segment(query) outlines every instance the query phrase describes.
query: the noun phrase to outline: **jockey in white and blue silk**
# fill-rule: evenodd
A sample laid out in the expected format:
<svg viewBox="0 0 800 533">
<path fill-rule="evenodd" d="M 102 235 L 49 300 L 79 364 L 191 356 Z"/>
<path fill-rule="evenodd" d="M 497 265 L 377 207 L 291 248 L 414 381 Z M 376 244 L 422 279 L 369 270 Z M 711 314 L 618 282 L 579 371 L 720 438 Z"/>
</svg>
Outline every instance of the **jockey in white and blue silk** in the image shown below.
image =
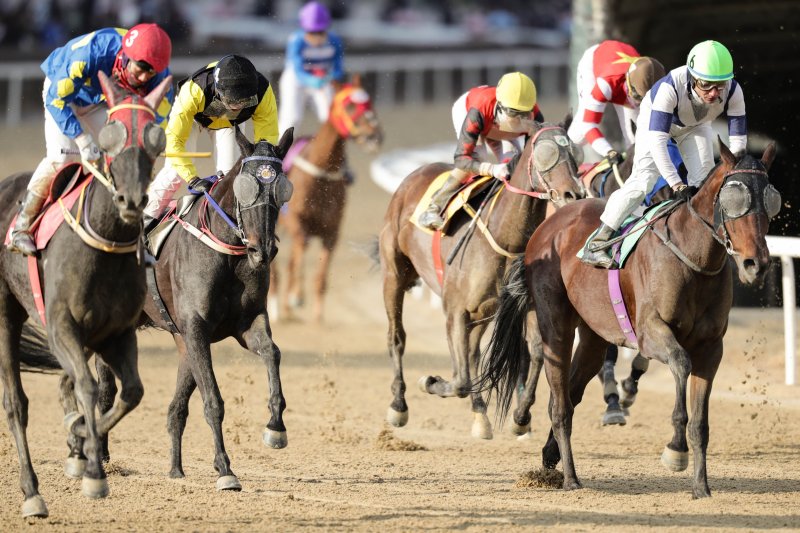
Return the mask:
<svg viewBox="0 0 800 533">
<path fill-rule="evenodd" d="M 585 248 L 582 260 L 586 263 L 607 268 L 613 265 L 609 250 L 590 251 L 590 243 L 606 243 L 622 223 L 642 201 L 661 175 L 672 188 L 679 199 L 687 199 L 701 185 L 714 165 L 712 121 L 723 114 L 727 115 L 730 150 L 735 153 L 744 152 L 747 141 L 747 129 L 744 98 L 742 88 L 733 78 L 733 60 L 726 47 L 715 41 L 705 41 L 697 45 L 690 51 L 686 65 L 672 70 L 651 88 L 641 105 L 637 125 L 635 158 L 631 176 L 620 189 L 611 195 L 601 217 L 602 226 Z M 675 140 L 687 170 L 688 187 L 682 181 L 668 154 L 667 143 L 670 138 Z"/>
<path fill-rule="evenodd" d="M 314 1 L 306 4 L 300 11 L 300 19 L 301 29 L 292 33 L 287 44 L 284 70 L 279 81 L 279 131 L 283 132 L 301 122 L 306 104 L 309 99 L 313 102 L 318 119 L 321 123 L 327 120 L 334 92 L 331 81 L 340 81 L 344 78 L 343 61 L 343 44 L 339 36 L 329 30 L 331 17 L 326 7 L 318 2 Z"/>
</svg>

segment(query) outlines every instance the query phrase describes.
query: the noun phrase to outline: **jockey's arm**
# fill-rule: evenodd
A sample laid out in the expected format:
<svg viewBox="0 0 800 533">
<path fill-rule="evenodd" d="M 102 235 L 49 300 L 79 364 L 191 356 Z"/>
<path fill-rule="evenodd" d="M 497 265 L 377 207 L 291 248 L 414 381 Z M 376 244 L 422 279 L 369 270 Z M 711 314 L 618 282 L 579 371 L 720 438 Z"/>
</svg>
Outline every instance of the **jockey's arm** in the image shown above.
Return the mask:
<svg viewBox="0 0 800 533">
<path fill-rule="evenodd" d="M 192 130 L 195 115 L 203 110 L 205 106 L 205 98 L 202 88 L 193 81 L 189 80 L 181 86 L 166 127 L 166 152 L 184 152 L 187 140 Z M 169 157 L 168 161 L 185 182 L 198 175 L 196 167 L 191 158 L 177 157 Z"/>
<path fill-rule="evenodd" d="M 481 161 L 474 157 L 474 152 L 481 133 L 484 127 L 484 117 L 476 108 L 470 108 L 459 132 L 456 150 L 454 154 L 454 161 L 455 167 L 471 174 L 479 174 Z"/>
<path fill-rule="evenodd" d="M 279 133 L 278 129 L 276 100 L 271 85 L 268 85 L 267 90 L 261 98 L 253 114 L 254 139 L 256 143 L 261 140 L 265 140 L 274 145 L 278 144 L 278 137 Z"/>
<path fill-rule="evenodd" d="M 651 153 L 658 170 L 670 187 L 674 187 L 682 183 L 680 176 L 669 155 L 667 144 L 670 137 L 669 133 L 673 117 L 673 111 L 676 107 L 678 98 L 674 87 L 668 83 L 663 83 L 658 85 L 656 94 L 652 101 L 652 106 L 649 123 L 647 130 L 638 130 L 636 137 L 637 151 L 639 145 L 643 144 Z M 643 143 L 639 143 L 639 139 L 643 139 Z"/>
<path fill-rule="evenodd" d="M 80 48 L 80 53 L 66 63 L 61 71 L 47 73 L 51 83 L 45 98 L 45 107 L 54 119 L 61 130 L 66 136 L 73 139 L 83 133 L 83 129 L 69 104 L 74 100 L 77 94 L 86 81 L 93 73 L 94 63 L 88 55 L 88 50 Z"/>
<path fill-rule="evenodd" d="M 572 141 L 578 145 L 588 142 L 593 150 L 603 157 L 613 148 L 600 130 L 600 124 L 607 105 L 612 97 L 612 88 L 604 78 L 597 78 L 592 90 L 584 96 L 581 103 L 582 115 L 575 117 L 576 123 L 570 128 L 568 133 Z"/>
<path fill-rule="evenodd" d="M 286 54 L 287 68 L 291 68 L 294 72 L 299 82 L 306 87 L 315 87 L 318 82 L 318 78 L 306 71 L 303 64 L 302 50 L 306 45 L 302 33 L 295 32 L 290 38 L 287 45 Z"/>
<path fill-rule="evenodd" d="M 745 110 L 745 103 L 742 89 L 739 84 L 733 81 L 731 94 L 726 105 L 726 114 L 728 119 L 729 147 L 733 153 L 740 153 L 746 151 L 747 141 L 747 124 Z"/>
</svg>

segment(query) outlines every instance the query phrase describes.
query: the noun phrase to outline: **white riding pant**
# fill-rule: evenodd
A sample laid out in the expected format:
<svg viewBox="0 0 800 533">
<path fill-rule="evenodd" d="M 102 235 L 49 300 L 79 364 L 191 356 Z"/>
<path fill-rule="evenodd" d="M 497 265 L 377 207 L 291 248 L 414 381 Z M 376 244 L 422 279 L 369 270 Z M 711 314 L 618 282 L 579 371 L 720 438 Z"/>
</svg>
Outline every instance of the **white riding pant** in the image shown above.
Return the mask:
<svg viewBox="0 0 800 533">
<path fill-rule="evenodd" d="M 305 107 L 309 99 L 313 102 L 317 117 L 320 123 L 326 122 L 333 99 L 333 89 L 330 83 L 319 89 L 310 88 L 301 84 L 292 68 L 286 67 L 279 80 L 279 99 L 278 122 L 281 135 L 290 127 L 295 127 L 302 121 Z"/>
<path fill-rule="evenodd" d="M 512 140 L 503 140 L 498 143 L 492 142 L 488 144 L 482 136 L 479 139 L 475 151 L 479 158 L 485 162 L 488 158 L 489 148 L 498 162 L 517 153 L 521 153 L 524 147 L 524 134 L 519 137 Z M 452 107 L 452 119 L 457 139 L 459 135 L 468 111 L 466 105 L 467 93 L 465 93 L 456 100 Z"/>
<path fill-rule="evenodd" d="M 217 171 L 227 174 L 238 160 L 240 156 L 240 150 L 236 141 L 234 128 L 226 128 L 215 130 L 209 130 L 194 123 L 192 129 L 185 146 L 185 151 L 197 151 L 199 135 L 205 133 L 211 138 Z M 144 210 L 146 216 L 157 218 L 162 215 L 178 190 L 186 182 L 172 166 L 169 158 L 167 158 L 164 166 L 158 173 L 148 188 L 148 202 Z M 249 121 L 240 126 L 244 132 L 248 132 Z"/>
<path fill-rule="evenodd" d="M 27 189 L 40 196 L 46 196 L 58 169 L 67 162 L 80 161 L 77 145 L 74 140 L 64 134 L 49 111 L 45 107 L 44 112 L 44 126 L 46 154 L 35 169 Z M 86 107 L 71 106 L 84 131 L 92 134 L 96 139 L 101 128 L 105 125 L 107 118 L 107 106 L 103 104 L 99 104 Z M 44 100 L 51 84 L 50 78 L 45 78 L 42 95 L 44 104 Z M 62 152 L 64 151 L 76 152 L 74 154 Z"/>
<path fill-rule="evenodd" d="M 661 174 L 657 168 L 648 143 L 637 143 L 632 172 L 630 177 L 619 190 L 612 193 L 600 218 L 602 222 L 617 231 L 622 223 L 641 203 L 648 192 L 652 190 Z M 688 174 L 687 179 L 689 185 L 699 187 L 714 166 L 713 141 L 714 133 L 710 123 L 704 123 L 694 127 L 688 128 L 679 135 L 674 137 Z M 640 120 L 636 127 L 646 128 L 648 124 L 642 124 Z M 641 129 L 642 134 L 647 135 L 647 129 Z"/>
</svg>

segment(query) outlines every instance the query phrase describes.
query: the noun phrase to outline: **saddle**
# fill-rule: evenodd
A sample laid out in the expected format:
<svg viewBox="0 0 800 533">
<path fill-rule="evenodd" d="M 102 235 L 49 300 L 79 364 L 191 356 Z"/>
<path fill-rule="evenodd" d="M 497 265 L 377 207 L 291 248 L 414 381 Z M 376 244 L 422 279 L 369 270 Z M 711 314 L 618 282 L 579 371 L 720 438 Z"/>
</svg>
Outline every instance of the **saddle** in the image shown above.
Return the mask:
<svg viewBox="0 0 800 533">
<path fill-rule="evenodd" d="M 83 169 L 80 163 L 70 163 L 61 167 L 53 180 L 47 197 L 40 213 L 31 225 L 30 231 L 36 245 L 37 250 L 44 250 L 56 231 L 65 221 L 61 204 L 68 210 L 72 208 L 93 176 L 84 174 Z M 18 213 L 13 217 L 4 242 L 7 246 L 11 241 L 11 232 L 16 223 Z"/>
<path fill-rule="evenodd" d="M 446 206 L 442 215 L 445 221 L 444 225 L 441 233 L 446 234 L 451 219 L 462 209 L 467 210 L 470 200 L 476 197 L 490 186 L 494 178 L 483 176 L 473 176 L 468 183 L 464 185 L 451 197 Z M 410 222 L 423 231 L 429 234 L 434 234 L 433 230 L 423 227 L 418 224 L 418 219 L 422 212 L 426 210 L 432 196 L 441 186 L 450 174 L 450 171 L 445 171 L 435 178 L 431 183 L 421 198 L 410 218 Z"/>
<path fill-rule="evenodd" d="M 192 207 L 203 195 L 195 194 L 187 194 L 176 200 L 172 200 L 167 211 L 156 226 L 145 235 L 145 244 L 148 248 L 151 254 L 157 259 L 164 244 L 174 228 L 178 223 L 178 218 L 182 218 L 189 212 Z"/>
</svg>

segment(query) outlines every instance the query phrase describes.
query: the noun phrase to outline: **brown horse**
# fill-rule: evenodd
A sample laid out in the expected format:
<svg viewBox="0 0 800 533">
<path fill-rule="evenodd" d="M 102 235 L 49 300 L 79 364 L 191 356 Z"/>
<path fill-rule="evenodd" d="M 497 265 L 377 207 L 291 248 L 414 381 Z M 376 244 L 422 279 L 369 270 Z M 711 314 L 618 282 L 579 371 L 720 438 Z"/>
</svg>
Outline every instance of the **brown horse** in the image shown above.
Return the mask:
<svg viewBox="0 0 800 533">
<path fill-rule="evenodd" d="M 697 195 L 658 221 L 645 233 L 620 273 L 621 288 L 636 338 L 635 345 L 620 329 L 607 286 L 608 271 L 585 265 L 575 256 L 597 224 L 605 203 L 592 199 L 561 209 L 538 228 L 528 243 L 524 258 L 511 268 L 484 366 L 482 381 L 498 392 L 498 409 L 502 417 L 507 412 L 528 348 L 526 322 L 540 336 L 544 359 L 546 373 L 552 392 L 550 407 L 552 430 L 543 451 L 543 466 L 551 469 L 564 460 L 564 489 L 579 489 L 571 448 L 572 416 L 587 384 L 599 370 L 608 343 L 639 348 L 645 356 L 667 363 L 675 379 L 674 434 L 660 458 L 668 470 L 681 471 L 688 467 L 687 432 L 694 451 L 693 497 L 710 497 L 706 471 L 706 452 L 709 438 L 708 405 L 712 383 L 723 354 L 723 340 L 732 303 L 732 267 L 727 255 L 734 257 L 742 284 L 753 284 L 763 279 L 770 263 L 765 237 L 770 220 L 780 210 L 780 196 L 768 181 L 767 170 L 775 157 L 774 143 L 767 148 L 761 160 L 746 155 L 738 159 L 720 142 L 721 162 L 713 168 Z M 581 337 L 573 359 L 572 345 L 576 326 Z M 691 388 L 691 422 L 687 412 L 687 381 Z"/>
<path fill-rule="evenodd" d="M 288 263 L 286 288 L 281 299 L 278 282 L 278 270 L 274 264 L 271 270 L 272 279 L 269 299 L 271 303 L 281 301 L 277 307 L 270 307 L 270 316 L 291 316 L 291 308 L 302 306 L 304 299 L 303 258 L 310 238 L 315 237 L 321 239 L 322 249 L 314 285 L 315 297 L 313 315 L 315 322 L 321 322 L 323 313 L 323 303 L 332 253 L 338 241 L 346 200 L 345 140 L 352 139 L 374 152 L 382 142 L 381 128 L 368 95 L 361 86 L 359 76 L 354 76 L 352 83 L 337 86 L 328 119 L 317 133 L 291 161 L 288 176 L 294 187 L 293 197 L 287 209 L 280 217 L 280 223 L 288 233 L 291 240 L 290 258 Z"/>
<path fill-rule="evenodd" d="M 486 405 L 480 393 L 471 392 L 471 378 L 477 371 L 480 339 L 494 313 L 502 278 L 510 259 L 521 253 L 530 234 L 544 218 L 549 203 L 560 207 L 585 196 L 585 190 L 576 176 L 577 170 L 573 154 L 576 147 L 567 141 L 566 130 L 572 118 L 568 115 L 565 124 L 535 124 L 514 171 L 496 200 L 489 216 L 482 218 L 492 242 L 484 235 L 477 235 L 461 248 L 451 268 L 446 267 L 440 284 L 432 251 L 433 236 L 415 226 L 410 219 L 432 180 L 454 166 L 442 163 L 429 164 L 416 170 L 406 177 L 391 199 L 378 243 L 383 279 L 384 301 L 389 322 L 388 347 L 394 364 L 393 399 L 387 413 L 388 422 L 398 427 L 406 424 L 408 419 L 402 363 L 406 335 L 402 321 L 404 293 L 415 285 L 420 278 L 441 297 L 447 320 L 447 333 L 454 370 L 452 382 L 441 377 L 423 376 L 418 383 L 423 391 L 443 397 L 471 397 L 474 416 L 472 435 L 479 438 L 492 439 L 492 430 L 486 414 Z M 447 234 L 441 236 L 441 257 L 448 257 L 456 244 L 472 229 L 468 215 L 457 215 L 451 222 Z"/>
</svg>

